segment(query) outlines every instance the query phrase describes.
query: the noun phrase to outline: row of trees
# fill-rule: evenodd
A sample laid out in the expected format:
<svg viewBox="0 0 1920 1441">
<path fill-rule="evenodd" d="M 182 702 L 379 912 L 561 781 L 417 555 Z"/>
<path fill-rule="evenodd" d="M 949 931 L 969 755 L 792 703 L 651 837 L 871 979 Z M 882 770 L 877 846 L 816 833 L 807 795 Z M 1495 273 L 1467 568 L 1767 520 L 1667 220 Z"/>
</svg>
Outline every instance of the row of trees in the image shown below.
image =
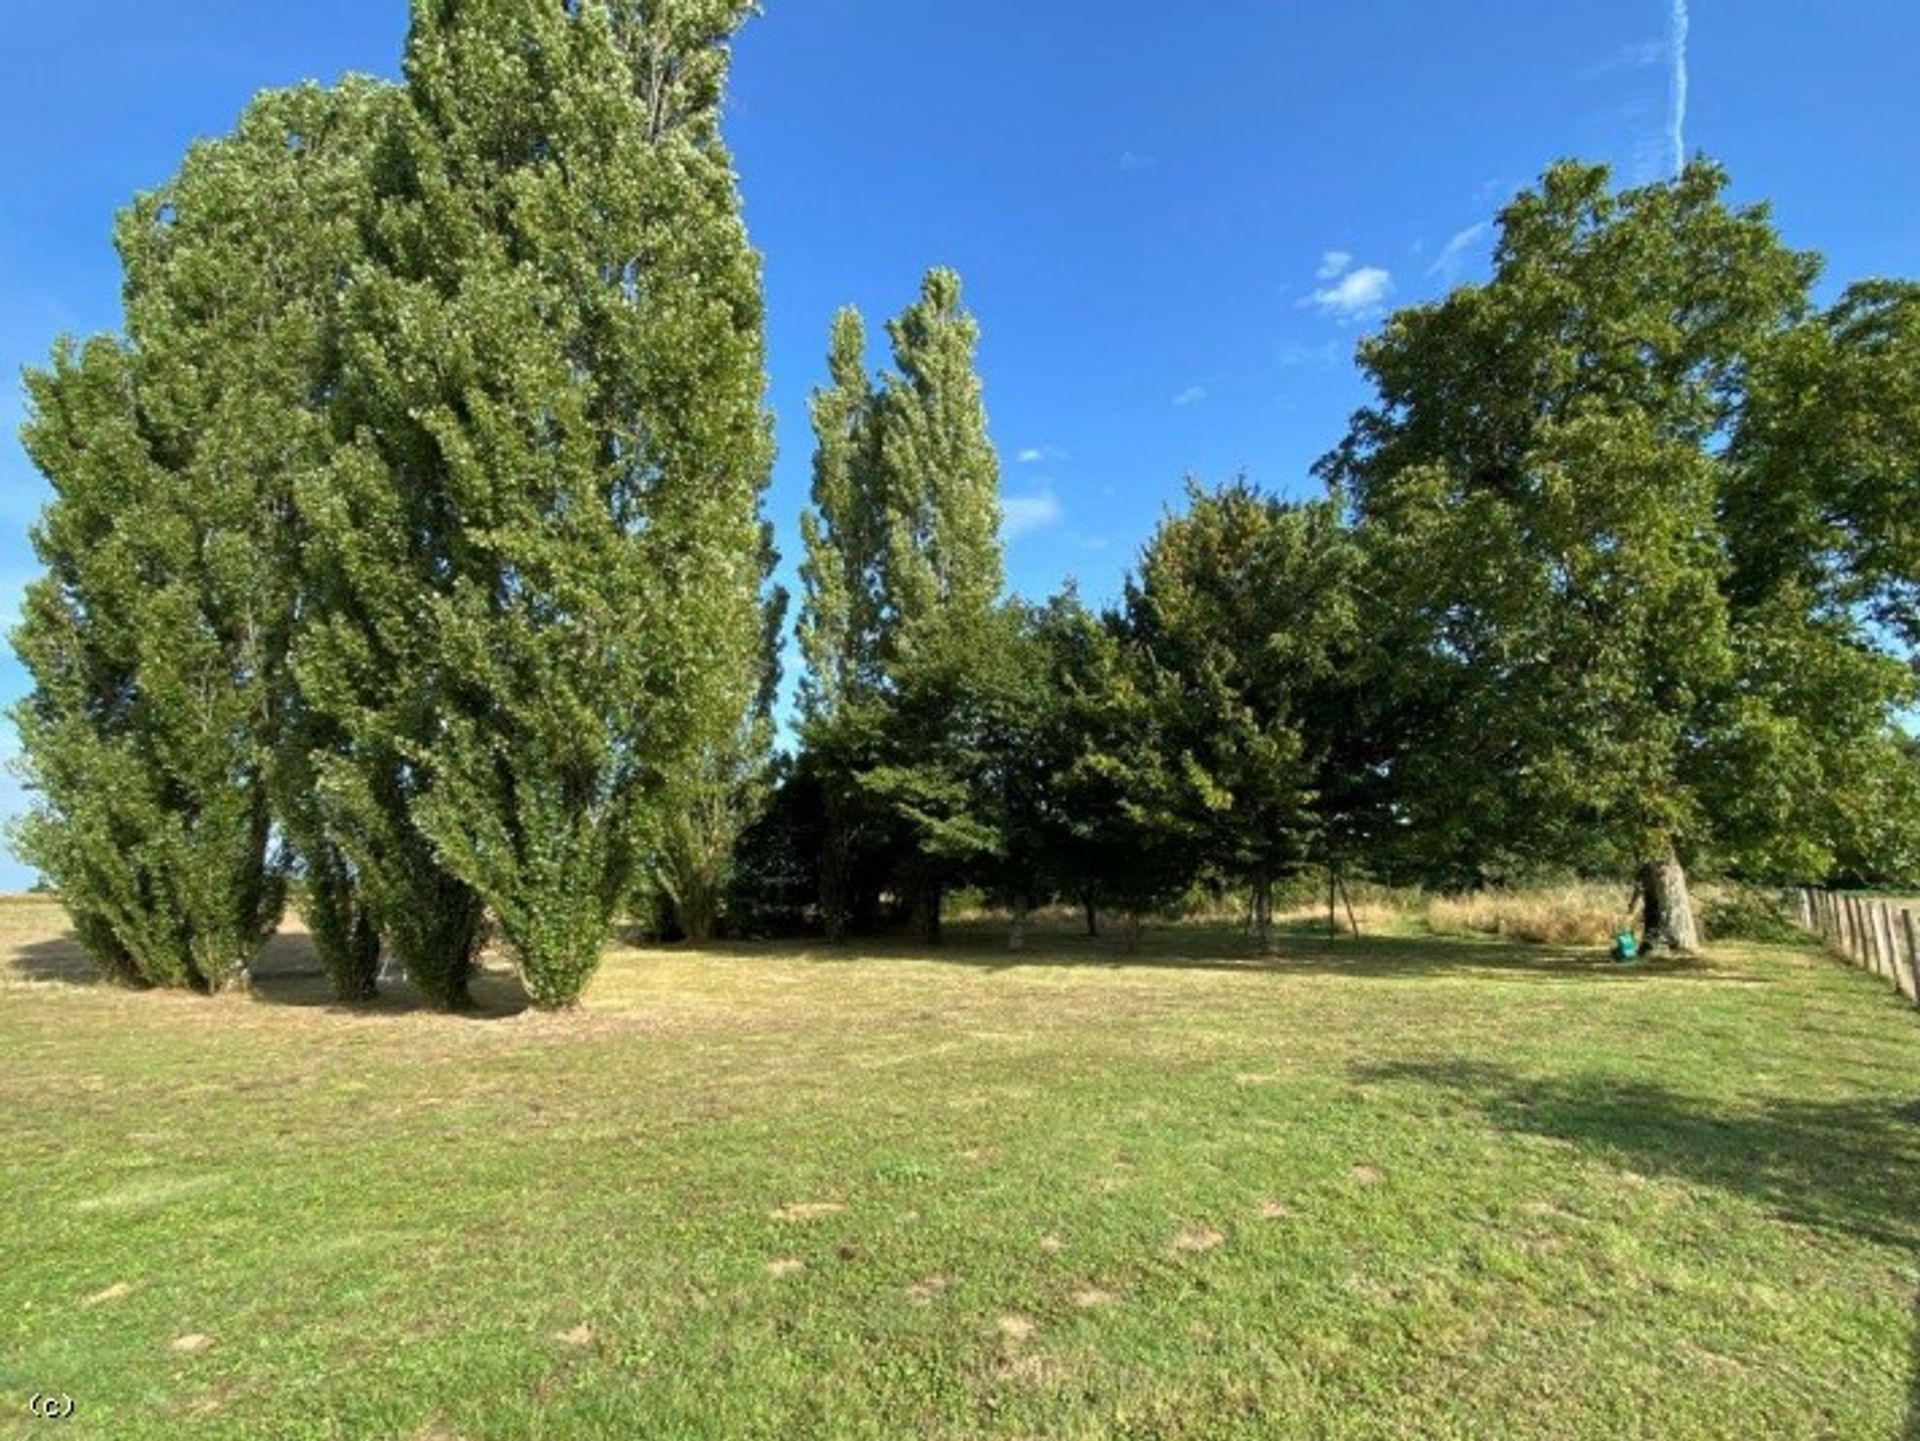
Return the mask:
<svg viewBox="0 0 1920 1441">
<path fill-rule="evenodd" d="M 35 683 L 16 715 L 37 804 L 18 845 L 59 890 L 88 949 L 115 977 L 217 991 L 245 972 L 297 881 L 319 951 L 343 998 L 370 996 L 384 951 L 437 1003 L 461 1005 L 487 925 L 496 925 L 537 1005 L 569 1004 L 593 969 L 608 921 L 646 865 L 673 877 L 698 869 L 697 835 L 672 822 L 727 795 L 767 741 L 771 553 L 758 509 L 770 464 L 759 270 L 717 123 L 731 37 L 748 0 L 417 0 L 400 87 L 361 81 L 261 95 L 229 137 L 194 147 L 177 177 L 120 217 L 126 332 L 57 348 L 51 367 L 31 376 L 26 446 L 55 493 L 34 537 L 47 574 L 30 588 L 15 644 Z"/>
<path fill-rule="evenodd" d="M 770 464 L 759 273 L 717 118 L 740 0 L 416 0 L 402 86 L 360 81 L 269 94 L 120 219 L 126 332 L 62 347 L 30 383 L 27 447 L 55 493 L 34 538 L 45 565 L 14 641 L 35 682 L 17 717 L 37 806 L 18 837 L 109 974 L 213 991 L 241 976 L 295 891 L 339 995 L 365 1000 L 386 957 L 441 1005 L 461 1005 L 485 934 L 496 928 L 537 1005 L 575 999 L 620 908 L 656 896 L 687 935 L 814 926 L 835 937 L 909 918 L 933 942 L 951 889 L 976 885 L 1009 904 L 1019 945 L 1031 906 L 1057 898 L 1141 920 L 1205 880 L 1243 892 L 1265 946 L 1276 887 L 1306 869 L 1463 886 L 1554 867 L 1640 877 L 1650 932 L 1689 947 L 1688 866 L 1759 877 L 1920 876 L 1920 755 L 1898 720 L 1915 705 L 1920 598 L 1920 286 L 1872 281 L 1816 306 L 1817 259 L 1782 246 L 1764 209 L 1729 206 L 1722 173 L 1701 161 L 1674 182 L 1616 193 L 1603 170 L 1563 164 L 1503 210 L 1492 279 L 1392 317 L 1359 351 L 1377 395 L 1320 467 L 1324 496 L 1286 503 L 1243 483 L 1190 491 L 1149 541 L 1119 603 L 1095 614 L 1069 590 L 1038 606 L 1005 595 L 995 460 L 959 278 L 937 269 L 887 330 L 892 367 L 875 376 L 858 314 L 833 320 L 803 541 L 797 748 L 771 760 L 783 610 L 759 505 Z"/>
<path fill-rule="evenodd" d="M 751 882 L 817 898 L 828 934 L 878 923 L 889 900 L 936 939 L 941 889 L 965 882 L 1006 900 L 1019 945 L 1027 906 L 1045 896 L 1113 905 L 1137 919 L 1209 877 L 1244 891 L 1262 944 L 1270 941 L 1274 883 L 1305 868 L 1464 886 L 1555 868 L 1637 876 L 1651 937 L 1695 946 L 1686 866 L 1758 878 L 1920 875 L 1920 750 L 1898 721 L 1915 705 L 1920 596 L 1920 286 L 1871 281 L 1817 307 L 1818 258 L 1783 246 L 1764 208 L 1730 207 L 1720 170 L 1700 161 L 1674 182 L 1616 194 L 1604 169 L 1562 164 L 1503 211 L 1492 280 L 1396 315 L 1359 352 L 1378 394 L 1319 468 L 1326 498 L 1285 504 L 1242 483 L 1190 493 L 1148 543 L 1120 605 L 1093 616 L 1067 591 L 1040 608 L 999 601 L 994 468 L 956 280 L 940 272 L 890 330 L 898 373 L 869 381 L 858 315 L 835 320 L 828 387 L 816 394 L 814 507 L 805 520 L 801 750 L 776 808 L 741 856 Z M 818 875 L 771 858 L 819 856 Z"/>
</svg>

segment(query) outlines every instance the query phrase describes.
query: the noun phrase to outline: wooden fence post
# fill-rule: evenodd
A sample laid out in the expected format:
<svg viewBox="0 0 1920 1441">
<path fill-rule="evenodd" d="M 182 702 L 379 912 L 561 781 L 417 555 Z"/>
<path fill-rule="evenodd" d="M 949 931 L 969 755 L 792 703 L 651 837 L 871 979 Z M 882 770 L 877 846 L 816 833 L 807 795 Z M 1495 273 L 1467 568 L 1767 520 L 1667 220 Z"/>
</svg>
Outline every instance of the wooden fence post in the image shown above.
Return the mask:
<svg viewBox="0 0 1920 1441">
<path fill-rule="evenodd" d="M 1881 900 L 1877 905 L 1877 915 L 1887 978 L 1898 987 L 1901 978 L 1902 960 L 1895 932 L 1896 923 L 1892 904 Z"/>
<path fill-rule="evenodd" d="M 1893 902 L 1882 902 L 1881 909 L 1882 924 L 1884 934 L 1889 978 L 1898 987 L 1902 979 L 1903 961 L 1902 953 L 1900 912 Z"/>
<path fill-rule="evenodd" d="M 1871 972 L 1877 976 L 1885 973 L 1878 912 L 1879 903 L 1870 897 L 1861 900 Z"/>
<path fill-rule="evenodd" d="M 1903 982 L 1901 949 L 1896 933 L 1897 923 L 1893 906 L 1889 902 L 1880 901 L 1875 904 L 1887 978 L 1899 988 Z"/>
<path fill-rule="evenodd" d="M 1855 921 L 1853 899 L 1844 893 L 1837 898 L 1840 909 L 1841 931 L 1841 949 L 1845 958 L 1857 965 L 1857 927 Z"/>
<path fill-rule="evenodd" d="M 1907 995 L 1920 1006 L 1920 921 L 1912 909 L 1903 909 L 1901 913 L 1905 932 L 1910 988 Z"/>
<path fill-rule="evenodd" d="M 1914 916 L 1911 910 L 1903 906 L 1897 909 L 1890 909 L 1889 920 L 1893 942 L 1892 951 L 1895 963 L 1895 980 L 1902 994 L 1916 1005 L 1920 1005 L 1920 954 L 1916 954 Z"/>
</svg>

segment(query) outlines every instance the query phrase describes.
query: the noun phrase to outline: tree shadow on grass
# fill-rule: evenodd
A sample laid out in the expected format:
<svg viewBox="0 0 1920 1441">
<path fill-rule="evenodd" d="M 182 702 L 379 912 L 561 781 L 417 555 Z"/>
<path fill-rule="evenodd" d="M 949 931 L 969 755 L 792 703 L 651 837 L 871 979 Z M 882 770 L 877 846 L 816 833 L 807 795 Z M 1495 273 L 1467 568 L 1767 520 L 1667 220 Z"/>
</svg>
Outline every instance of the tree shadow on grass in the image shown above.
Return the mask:
<svg viewBox="0 0 1920 1441">
<path fill-rule="evenodd" d="M 1716 1106 L 1645 1081 L 1603 1073 L 1549 1079 L 1522 1075 L 1507 1067 L 1468 1061 L 1379 1063 L 1355 1068 L 1356 1080 L 1414 1085 L 1449 1093 L 1505 1131 L 1554 1138 L 1639 1173 L 1668 1176 L 1745 1197 L 1788 1222 L 1890 1248 L 1911 1262 L 1920 1257 L 1920 1099 L 1811 1101 L 1774 1099 L 1746 1108 Z M 1920 1294 L 1913 1304 L 1905 1441 L 1920 1441 Z"/>
<path fill-rule="evenodd" d="M 1272 953 L 1261 953 L 1250 935 L 1233 927 L 1180 926 L 1148 931 L 1132 951 L 1114 936 L 1089 937 L 1060 930 L 1035 931 L 1024 950 L 1008 951 L 1005 930 L 985 923 L 949 926 L 944 944 L 934 949 L 902 936 L 863 938 L 843 944 L 744 943 L 703 948 L 717 959 L 749 959 L 777 945 L 782 958 L 827 964 L 898 960 L 979 968 L 993 973 L 1032 967 L 1140 968 L 1284 975 L 1326 974 L 1388 980 L 1491 972 L 1510 979 L 1620 983 L 1680 980 L 1763 986 L 1767 979 L 1748 970 L 1726 968 L 1707 958 L 1658 957 L 1625 966 L 1615 963 L 1604 948 L 1522 944 L 1490 939 L 1375 934 L 1329 938 L 1321 928 L 1290 927 L 1282 932 Z"/>
<path fill-rule="evenodd" d="M 289 926 L 272 936 L 250 971 L 249 996 L 262 1004 L 307 1009 L 331 1009 L 367 1017 L 400 1016 L 432 1010 L 424 996 L 407 981 L 398 977 L 381 980 L 377 1000 L 362 1006 L 344 1007 L 337 1002 L 307 931 Z M 6 960 L 7 968 L 18 978 L 34 982 L 88 987 L 105 985 L 102 974 L 70 932 L 16 946 Z M 478 1020 L 504 1019 L 528 1010 L 531 1003 L 516 974 L 508 966 L 485 965 L 470 984 L 472 1008 L 454 1014 L 459 1018 Z"/>
<path fill-rule="evenodd" d="M 1505 1131 L 1551 1137 L 1617 1160 L 1627 1169 L 1705 1184 L 1758 1201 L 1785 1220 L 1920 1253 L 1920 1099 L 1809 1101 L 1776 1098 L 1751 1107 L 1718 1106 L 1632 1077 L 1594 1073 L 1562 1077 L 1524 1076 L 1505 1066 L 1471 1061 L 1373 1063 L 1355 1068 L 1356 1079 L 1368 1082 L 1417 1084 L 1453 1095 Z"/>
</svg>

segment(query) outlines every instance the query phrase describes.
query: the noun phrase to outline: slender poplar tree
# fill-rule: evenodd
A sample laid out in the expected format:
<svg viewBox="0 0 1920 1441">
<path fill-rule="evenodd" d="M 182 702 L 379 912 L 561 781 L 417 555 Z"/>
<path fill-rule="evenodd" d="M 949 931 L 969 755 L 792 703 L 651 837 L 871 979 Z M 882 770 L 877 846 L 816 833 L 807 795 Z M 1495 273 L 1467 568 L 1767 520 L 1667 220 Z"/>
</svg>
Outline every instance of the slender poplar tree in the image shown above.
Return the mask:
<svg viewBox="0 0 1920 1441">
<path fill-rule="evenodd" d="M 612 911 L 659 834 L 659 801 L 722 716 L 744 715 L 758 683 L 759 496 L 769 467 L 758 259 L 748 243 L 718 117 L 731 37 L 748 6 L 695 0 L 555 6 L 532 0 L 418 0 L 407 47 L 408 108 L 380 165 L 384 196 L 374 255 L 349 296 L 343 419 L 354 442 L 326 484 L 319 534 L 336 603 L 303 672 L 303 688 L 348 737 L 344 751 L 321 758 L 321 788 L 348 822 L 403 961 L 446 1005 L 462 1002 L 483 908 L 494 916 L 536 1005 L 572 1005 L 594 969 Z"/>
<path fill-rule="evenodd" d="M 988 436 L 981 382 L 974 365 L 979 328 L 962 306 L 959 276 L 937 268 L 925 275 L 919 299 L 888 325 L 896 370 L 875 386 L 865 377 L 860 318 L 848 310 L 835 319 L 830 355 L 831 385 L 813 398 L 816 439 L 814 508 L 802 521 L 808 548 L 801 638 L 809 669 L 802 689 L 809 715 L 809 744 L 823 773 L 830 851 L 823 866 L 823 901 L 830 935 L 844 927 L 844 889 L 860 828 L 886 836 L 924 939 L 938 940 L 941 891 L 961 868 L 994 852 L 1001 839 L 974 807 L 986 651 L 1003 641 L 995 610 L 1002 583 L 997 459 Z"/>
<path fill-rule="evenodd" d="M 303 689 L 348 742 L 320 759 L 319 787 L 340 816 L 403 963 L 444 1003 L 460 1002 L 484 910 L 493 914 L 537 1006 L 571 1005 L 594 969 L 609 917 L 658 834 L 661 800 L 721 717 L 742 716 L 758 684 L 760 545 L 757 505 L 769 468 L 758 258 L 747 241 L 718 115 L 732 33 L 750 6 L 732 1 L 415 0 L 405 68 L 410 103 L 377 167 L 383 195 L 373 254 L 349 293 L 340 420 L 353 441 L 314 496 L 313 514 L 333 605 L 303 664 Z"/>
<path fill-rule="evenodd" d="M 324 403 L 332 367 L 334 296 L 357 247 L 370 145 L 394 92 L 355 79 L 331 91 L 312 86 L 260 95 L 229 137 L 195 146 L 175 178 L 124 212 L 116 236 L 125 271 L 126 342 L 62 348 L 51 371 L 29 378 L 35 408 L 25 438 L 57 495 L 37 533 L 49 574 L 33 588 L 17 644 L 37 682 L 19 714 L 30 774 L 42 801 L 25 828 L 24 847 L 68 899 L 84 941 L 110 972 L 168 985 L 218 990 L 239 976 L 281 914 L 286 858 L 274 839 L 270 799 L 290 707 L 284 663 L 299 609 L 292 491 L 300 476 L 323 464 L 330 444 Z M 316 939 L 340 982 L 334 920 L 343 900 L 337 875 L 313 911 Z M 297 805 L 285 816 L 284 834 L 319 846 Z"/>
<path fill-rule="evenodd" d="M 828 939 L 842 940 L 858 905 L 852 893 L 858 855 L 874 839 L 875 819 L 852 780 L 876 711 L 882 681 L 881 572 L 885 554 L 886 509 L 880 487 L 879 416 L 874 386 L 866 368 L 866 331 L 859 312 L 848 306 L 836 314 L 831 325 L 828 357 L 829 383 L 810 397 L 810 413 L 815 439 L 811 506 L 801 515 L 803 603 L 796 634 L 805 666 L 800 683 L 802 735 L 812 774 L 818 778 L 821 810 L 820 908 Z"/>
</svg>

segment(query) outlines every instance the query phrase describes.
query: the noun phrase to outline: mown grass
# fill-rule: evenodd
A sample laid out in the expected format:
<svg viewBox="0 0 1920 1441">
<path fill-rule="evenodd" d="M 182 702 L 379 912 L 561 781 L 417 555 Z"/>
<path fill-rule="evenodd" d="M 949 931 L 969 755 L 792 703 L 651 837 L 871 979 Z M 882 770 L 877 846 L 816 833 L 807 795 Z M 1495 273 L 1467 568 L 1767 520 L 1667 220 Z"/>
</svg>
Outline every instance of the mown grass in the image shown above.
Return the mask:
<svg viewBox="0 0 1920 1441">
<path fill-rule="evenodd" d="M 960 931 L 942 956 L 751 947 L 612 951 L 579 1016 L 520 1015 L 510 980 L 490 977 L 478 1018 L 326 1009 L 310 975 L 266 981 L 260 1000 L 130 995 L 83 984 L 46 906 L 0 909 L 0 1102 L 9 1121 L 0 1227 L 0 1428 L 55 1435 L 20 1409 L 33 1390 L 70 1393 L 79 1409 L 57 1434 L 111 1437 L 1885 1437 L 1920 1436 L 1914 1331 L 1920 1280 L 1920 1019 L 1877 982 L 1802 947 L 1726 948 L 1702 962 L 1616 970 L 1599 953 L 1407 934 L 1327 941 L 1302 928 L 1268 964 L 1231 930 L 1155 932 L 1137 957 L 1058 931 L 1015 958 L 988 931 Z M 274 963 L 302 968 L 292 940 Z"/>
</svg>

